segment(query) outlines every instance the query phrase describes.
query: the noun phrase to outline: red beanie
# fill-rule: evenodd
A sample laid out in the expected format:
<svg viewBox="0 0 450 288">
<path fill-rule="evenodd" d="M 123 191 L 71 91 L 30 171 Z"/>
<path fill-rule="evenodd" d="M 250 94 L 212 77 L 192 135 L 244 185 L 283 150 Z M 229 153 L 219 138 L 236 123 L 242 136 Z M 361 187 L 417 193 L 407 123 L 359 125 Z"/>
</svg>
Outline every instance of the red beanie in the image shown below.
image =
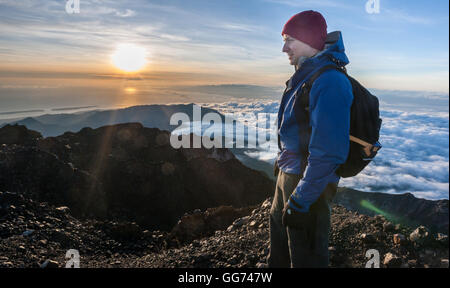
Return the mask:
<svg viewBox="0 0 450 288">
<path fill-rule="evenodd" d="M 319 50 L 323 50 L 327 34 L 327 25 L 325 20 L 319 12 L 308 10 L 297 14 L 290 18 L 284 26 L 282 31 L 282 35 L 286 34 L 292 37 L 305 43 L 314 48 Z"/>
</svg>

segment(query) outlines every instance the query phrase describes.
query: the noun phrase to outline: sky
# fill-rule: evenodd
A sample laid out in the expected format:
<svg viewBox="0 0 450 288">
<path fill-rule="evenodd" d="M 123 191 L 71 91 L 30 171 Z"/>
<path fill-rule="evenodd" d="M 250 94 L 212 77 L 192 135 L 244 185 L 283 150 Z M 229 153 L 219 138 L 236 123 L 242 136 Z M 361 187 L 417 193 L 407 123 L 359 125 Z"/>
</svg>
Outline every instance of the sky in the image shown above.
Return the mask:
<svg viewBox="0 0 450 288">
<path fill-rule="evenodd" d="M 79 0 L 80 13 L 67 14 L 65 0 L 0 0 L 0 112 L 15 110 L 42 108 L 51 105 L 56 107 L 75 105 L 105 105 L 112 103 L 123 106 L 156 102 L 182 102 L 187 99 L 166 94 L 167 87 L 222 85 L 249 85 L 270 87 L 278 91 L 293 72 L 286 55 L 281 52 L 283 43 L 281 33 L 284 23 L 296 13 L 311 9 L 321 12 L 328 23 L 328 32 L 341 30 L 349 61 L 348 72 L 368 88 L 386 91 L 422 91 L 426 94 L 437 93 L 441 98 L 448 99 L 449 55 L 449 4 L 447 0 L 424 1 L 380 0 L 379 13 L 368 13 L 365 0 L 248 0 L 244 1 L 226 0 L 147 0 L 123 1 Z M 125 73 L 112 64 L 111 56 L 120 44 L 131 43 L 146 50 L 147 64 L 136 73 Z M 281 96 L 276 92 L 273 97 L 277 99 Z"/>
</svg>

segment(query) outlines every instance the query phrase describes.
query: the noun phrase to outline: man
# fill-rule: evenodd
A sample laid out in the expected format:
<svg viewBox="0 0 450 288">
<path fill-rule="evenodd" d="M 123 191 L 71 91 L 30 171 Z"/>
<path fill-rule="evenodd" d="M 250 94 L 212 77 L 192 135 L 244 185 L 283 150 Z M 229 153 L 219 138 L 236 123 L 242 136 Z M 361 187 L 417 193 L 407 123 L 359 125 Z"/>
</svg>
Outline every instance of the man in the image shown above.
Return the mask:
<svg viewBox="0 0 450 288">
<path fill-rule="evenodd" d="M 282 33 L 285 43 L 282 51 L 287 53 L 291 65 L 295 65 L 295 72 L 286 85 L 278 115 L 279 152 L 276 164 L 279 169 L 275 193 L 270 213 L 270 252 L 268 258 L 268 267 L 328 267 L 328 243 L 330 228 L 331 201 L 336 192 L 339 177 L 335 172 L 339 165 L 345 162 L 349 151 L 350 110 L 353 98 L 351 83 L 343 73 L 334 69 L 325 70 L 312 84 L 309 95 L 309 107 L 302 111 L 299 106 L 302 85 L 322 67 L 333 64 L 342 67 L 349 63 L 344 51 L 343 41 L 340 32 L 334 32 L 327 35 L 327 24 L 322 15 L 314 11 L 305 11 L 295 15 L 285 24 Z M 309 127 L 302 127 L 300 118 L 309 112 Z"/>
</svg>

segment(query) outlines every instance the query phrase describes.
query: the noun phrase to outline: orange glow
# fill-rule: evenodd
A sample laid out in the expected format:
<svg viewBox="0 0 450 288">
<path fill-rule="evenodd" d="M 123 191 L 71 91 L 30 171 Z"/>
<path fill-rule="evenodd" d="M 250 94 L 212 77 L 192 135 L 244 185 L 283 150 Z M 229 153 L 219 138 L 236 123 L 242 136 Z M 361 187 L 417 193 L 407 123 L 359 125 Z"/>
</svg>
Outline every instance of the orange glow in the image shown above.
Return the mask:
<svg viewBox="0 0 450 288">
<path fill-rule="evenodd" d="M 128 87 L 123 90 L 128 94 L 133 94 L 137 91 L 136 88 L 132 87 Z"/>
</svg>

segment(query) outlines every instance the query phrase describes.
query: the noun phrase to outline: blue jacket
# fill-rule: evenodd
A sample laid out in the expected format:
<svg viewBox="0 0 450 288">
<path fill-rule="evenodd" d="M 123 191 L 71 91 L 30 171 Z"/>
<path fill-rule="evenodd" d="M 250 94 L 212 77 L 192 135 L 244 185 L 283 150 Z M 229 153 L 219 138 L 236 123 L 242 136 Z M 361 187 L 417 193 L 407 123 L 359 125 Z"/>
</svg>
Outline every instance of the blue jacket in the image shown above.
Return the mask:
<svg viewBox="0 0 450 288">
<path fill-rule="evenodd" d="M 346 66 L 349 62 L 345 52 L 342 36 L 339 31 L 339 36 L 337 41 L 326 46 L 324 50 L 320 52 L 313 57 L 305 60 L 287 83 L 286 89 L 283 95 L 278 114 L 278 133 L 280 150 L 277 161 L 279 167 L 283 172 L 288 173 L 303 175 L 292 195 L 292 199 L 289 203 L 291 208 L 303 212 L 309 211 L 309 207 L 318 199 L 328 183 L 338 183 L 340 178 L 335 172 L 339 165 L 345 162 L 349 151 L 350 110 L 353 99 L 352 87 L 350 82 L 344 74 L 333 69 L 323 72 L 314 82 L 310 91 L 309 107 L 310 115 L 310 131 L 301 133 L 300 127 L 296 114 L 299 108 L 294 105 L 295 93 L 299 87 L 321 67 L 335 63 L 341 66 Z M 309 151 L 309 158 L 304 160 L 301 152 L 302 146 L 305 151 Z M 293 199 L 300 208 L 291 204 Z M 297 92 L 300 96 L 300 88 Z"/>
</svg>

